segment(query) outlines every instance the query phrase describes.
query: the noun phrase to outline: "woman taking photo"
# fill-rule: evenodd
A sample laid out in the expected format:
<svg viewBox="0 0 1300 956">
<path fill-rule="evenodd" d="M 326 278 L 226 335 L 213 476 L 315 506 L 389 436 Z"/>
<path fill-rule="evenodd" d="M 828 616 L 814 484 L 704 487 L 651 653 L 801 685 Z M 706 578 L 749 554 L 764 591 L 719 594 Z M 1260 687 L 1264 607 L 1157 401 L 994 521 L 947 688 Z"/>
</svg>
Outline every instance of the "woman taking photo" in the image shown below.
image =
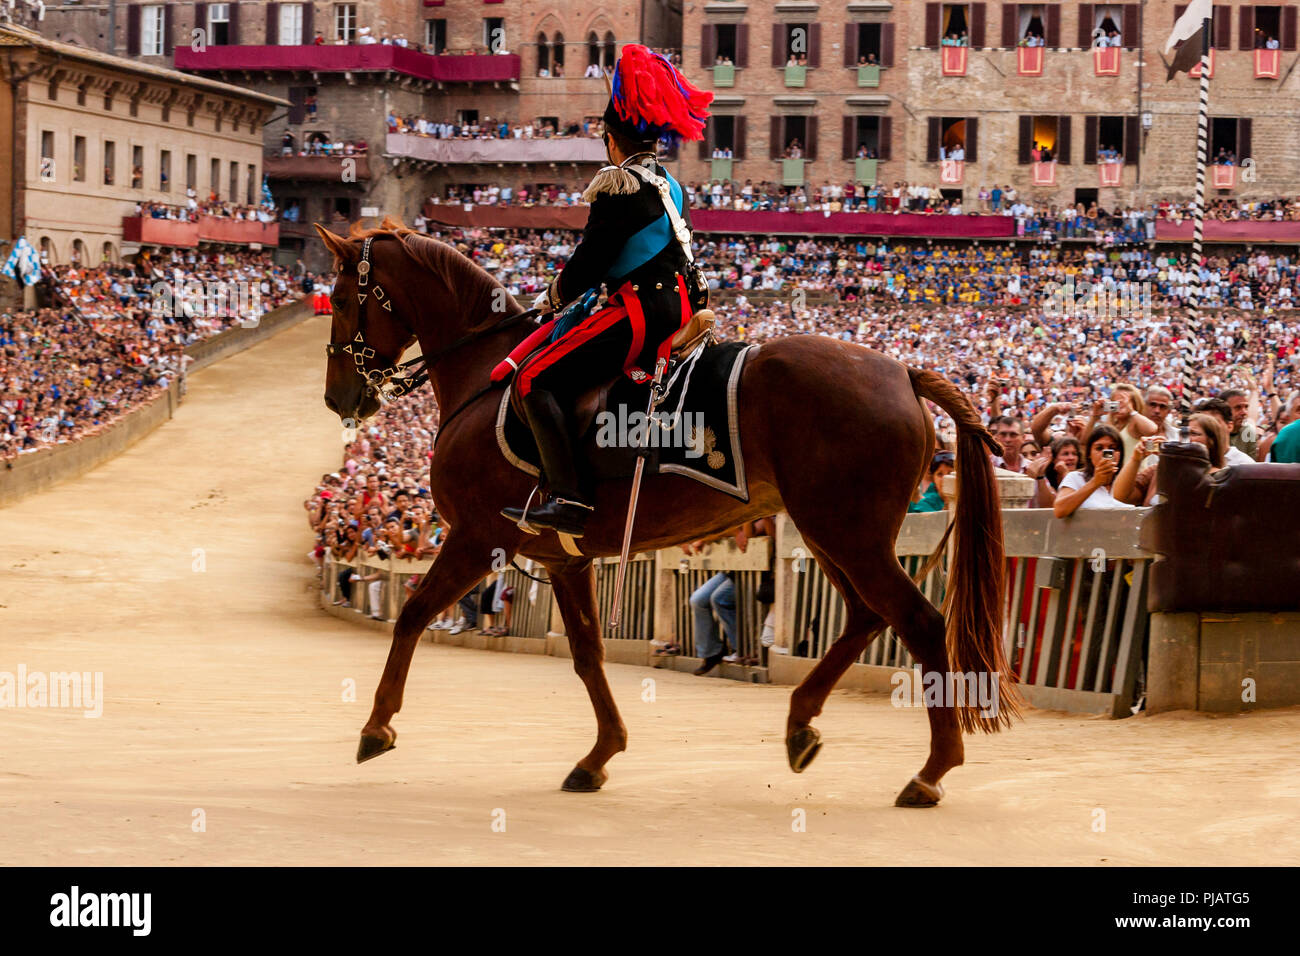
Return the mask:
<svg viewBox="0 0 1300 956">
<path fill-rule="evenodd" d="M 1113 493 L 1117 500 L 1140 506 L 1153 504 L 1156 496 L 1156 466 L 1142 467 L 1148 456 L 1159 454 L 1159 447 L 1165 440 L 1163 436 L 1151 436 L 1140 443 L 1131 459 L 1121 469 L 1114 482 Z M 1189 418 L 1189 437 L 1192 442 L 1201 444 L 1206 448 L 1209 461 L 1208 473 L 1212 474 L 1225 467 L 1225 455 L 1230 442 L 1227 427 L 1219 416 L 1206 413 L 1197 413 Z"/>
<path fill-rule="evenodd" d="M 1125 458 L 1120 432 L 1108 425 L 1097 425 L 1086 440 L 1083 470 L 1069 472 L 1061 481 L 1053 506 L 1055 517 L 1064 518 L 1081 509 L 1116 509 L 1133 507 L 1128 504 L 1114 500 L 1110 488 Z"/>
</svg>

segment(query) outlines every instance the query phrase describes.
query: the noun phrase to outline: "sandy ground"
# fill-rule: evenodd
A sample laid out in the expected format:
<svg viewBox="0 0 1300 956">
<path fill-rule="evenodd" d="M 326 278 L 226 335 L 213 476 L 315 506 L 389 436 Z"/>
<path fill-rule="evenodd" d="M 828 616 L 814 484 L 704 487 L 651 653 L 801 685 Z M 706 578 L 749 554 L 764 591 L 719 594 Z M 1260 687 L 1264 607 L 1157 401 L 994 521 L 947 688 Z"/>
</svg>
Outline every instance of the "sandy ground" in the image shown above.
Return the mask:
<svg viewBox="0 0 1300 956">
<path fill-rule="evenodd" d="M 0 671 L 103 671 L 106 698 L 100 719 L 67 709 L 0 709 L 0 825 L 8 864 L 1000 864 L 1284 864 L 1300 858 L 1300 774 L 1292 757 L 1300 730 L 1300 709 L 1227 718 L 1185 714 L 1116 721 L 1034 712 L 1009 734 L 968 740 L 967 764 L 947 775 L 948 797 L 936 810 L 895 810 L 891 800 L 924 760 L 927 734 L 923 711 L 892 709 L 886 697 L 836 692 L 818 723 L 827 744 L 809 772 L 797 777 L 787 769 L 781 737 L 789 690 L 616 665 L 608 668 L 630 732 L 630 749 L 610 763 L 611 780 L 600 794 L 562 794 L 559 783 L 593 738 L 594 722 L 584 691 L 565 660 L 425 645 L 417 653 L 394 752 L 360 767 L 353 763 L 356 740 L 388 647 L 384 636 L 336 620 L 313 606 L 302 498 L 316 476 L 334 466 L 341 431 L 321 403 L 325 321 L 312 320 L 196 375 L 177 418 L 98 471 L 0 513 Z M 654 679 L 654 701 L 643 700 L 644 679 Z M 343 700 L 348 680 L 357 684 L 357 702 Z"/>
</svg>

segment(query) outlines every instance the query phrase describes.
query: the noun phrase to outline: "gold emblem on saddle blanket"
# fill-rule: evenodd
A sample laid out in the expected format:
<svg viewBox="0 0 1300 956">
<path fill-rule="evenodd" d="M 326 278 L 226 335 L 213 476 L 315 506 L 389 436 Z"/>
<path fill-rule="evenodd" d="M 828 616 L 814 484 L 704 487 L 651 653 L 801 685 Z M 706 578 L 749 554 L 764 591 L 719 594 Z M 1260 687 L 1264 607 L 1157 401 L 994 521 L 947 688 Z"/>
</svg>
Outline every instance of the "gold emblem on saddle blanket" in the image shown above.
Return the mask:
<svg viewBox="0 0 1300 956">
<path fill-rule="evenodd" d="M 687 443 L 692 447 L 698 447 L 703 446 L 708 467 L 714 470 L 720 469 L 726 465 L 726 456 L 720 451 L 716 450 L 717 440 L 716 434 L 712 428 L 706 426 L 703 431 L 703 443 L 698 440 L 697 431 L 694 426 L 688 426 L 688 434 Z"/>
</svg>

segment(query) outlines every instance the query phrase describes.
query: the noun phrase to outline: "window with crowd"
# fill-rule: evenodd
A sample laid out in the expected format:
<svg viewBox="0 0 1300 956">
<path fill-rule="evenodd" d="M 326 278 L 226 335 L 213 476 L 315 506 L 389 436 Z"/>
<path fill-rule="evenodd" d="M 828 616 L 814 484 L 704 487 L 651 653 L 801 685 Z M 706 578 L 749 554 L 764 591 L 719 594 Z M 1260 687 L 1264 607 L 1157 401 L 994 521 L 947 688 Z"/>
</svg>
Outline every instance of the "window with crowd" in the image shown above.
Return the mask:
<svg viewBox="0 0 1300 956">
<path fill-rule="evenodd" d="M 1069 165 L 1071 161 L 1071 122 L 1069 116 L 1046 115 L 1021 115 L 1019 121 L 1018 163 L 1022 165 L 1034 162 L 1056 162 Z"/>
<path fill-rule="evenodd" d="M 820 65 L 821 23 L 790 22 L 773 24 L 772 51 L 772 66 L 802 65 L 815 68 Z"/>
<path fill-rule="evenodd" d="M 444 17 L 425 20 L 424 33 L 424 43 L 435 54 L 443 54 L 447 48 L 447 21 Z"/>
<path fill-rule="evenodd" d="M 1137 164 L 1140 153 L 1140 121 L 1139 116 L 1107 115 L 1085 117 L 1083 159 L 1084 165 L 1092 165 L 1101 162 L 1122 162 L 1128 164 Z"/>
<path fill-rule="evenodd" d="M 885 160 L 891 159 L 892 143 L 892 119 L 888 116 L 863 114 L 843 116 L 842 159 L 848 160 L 857 158 Z"/>
<path fill-rule="evenodd" d="M 894 46 L 895 24 L 886 22 L 845 23 L 844 66 L 877 65 L 891 68 L 894 64 Z"/>
<path fill-rule="evenodd" d="M 926 162 L 938 162 L 944 159 L 960 158 L 966 162 L 974 162 L 977 158 L 978 119 L 974 117 L 930 117 L 927 124 Z"/>
<path fill-rule="evenodd" d="M 1139 40 L 1140 3 L 1121 4 L 1079 4 L 1079 12 L 1077 46 L 1085 49 L 1100 46 L 1115 46 L 1127 49 L 1137 49 Z"/>
<path fill-rule="evenodd" d="M 1001 47 L 1016 47 L 1022 45 L 1056 48 L 1061 46 L 1060 4 L 1004 4 L 1002 10 Z"/>
<path fill-rule="evenodd" d="M 748 66 L 749 26 L 745 23 L 706 23 L 702 25 L 701 42 L 701 67 L 708 68 L 721 64 L 743 68 Z"/>
<path fill-rule="evenodd" d="M 925 8 L 924 46 L 932 48 L 949 45 L 955 45 L 979 48 L 985 46 L 986 3 L 957 4 L 947 3 L 926 3 Z"/>
</svg>

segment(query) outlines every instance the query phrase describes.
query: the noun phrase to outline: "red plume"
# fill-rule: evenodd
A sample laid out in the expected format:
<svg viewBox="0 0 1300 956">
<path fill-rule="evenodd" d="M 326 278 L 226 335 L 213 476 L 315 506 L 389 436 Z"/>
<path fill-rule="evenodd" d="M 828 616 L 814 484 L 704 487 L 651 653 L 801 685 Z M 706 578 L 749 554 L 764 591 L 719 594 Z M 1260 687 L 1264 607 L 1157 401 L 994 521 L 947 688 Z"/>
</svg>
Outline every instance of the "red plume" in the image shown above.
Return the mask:
<svg viewBox="0 0 1300 956">
<path fill-rule="evenodd" d="M 703 140 L 707 108 L 713 99 L 713 93 L 696 88 L 664 57 L 639 44 L 630 44 L 623 48 L 618 64 L 613 86 L 613 100 L 619 115 L 629 122 L 659 131 L 673 131 L 686 140 Z"/>
</svg>

